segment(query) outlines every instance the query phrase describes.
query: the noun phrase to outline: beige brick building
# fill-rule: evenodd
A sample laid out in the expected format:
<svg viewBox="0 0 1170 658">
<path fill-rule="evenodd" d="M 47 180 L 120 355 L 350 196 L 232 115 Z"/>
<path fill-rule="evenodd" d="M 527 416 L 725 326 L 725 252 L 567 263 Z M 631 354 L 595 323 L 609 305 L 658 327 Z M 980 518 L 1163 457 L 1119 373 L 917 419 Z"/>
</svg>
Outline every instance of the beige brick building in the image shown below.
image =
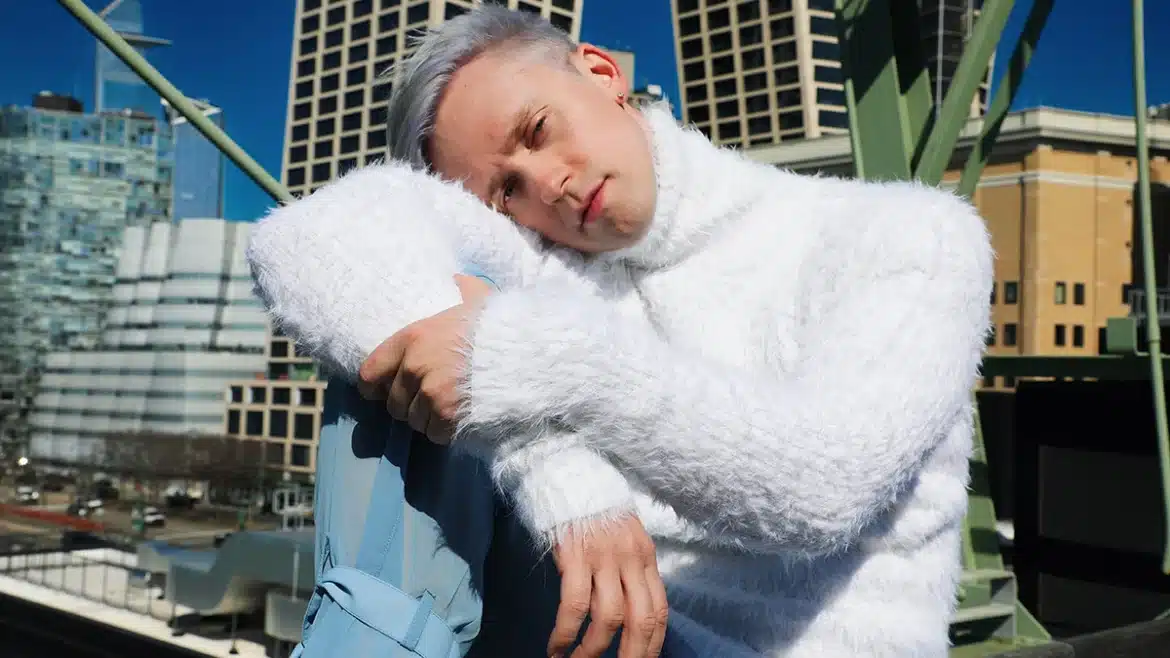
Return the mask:
<svg viewBox="0 0 1170 658">
<path fill-rule="evenodd" d="M 989 226 L 997 256 L 993 305 L 995 333 L 989 352 L 996 355 L 1093 355 L 1104 351 L 1104 329 L 1109 318 L 1130 315 L 1130 291 L 1141 282 L 1139 229 L 1135 202 L 1137 169 L 1133 118 L 1041 108 L 1009 114 L 973 199 Z M 852 173 L 850 146 L 846 135 L 748 150 L 753 158 L 805 172 Z M 1170 121 L 1152 121 L 1149 128 L 1154 226 L 1170 224 Z M 967 127 L 945 182 L 955 184 L 981 122 L 973 119 Z M 1170 256 L 1170 236 L 1155 234 L 1160 286 L 1165 287 Z"/>
<path fill-rule="evenodd" d="M 318 380 L 316 367 L 311 359 L 298 353 L 293 342 L 285 336 L 270 335 L 266 352 L 268 363 L 267 373 L 259 373 L 255 379 L 231 382 L 226 392 L 226 408 L 224 422 L 224 434 L 246 440 L 264 441 L 265 447 L 264 459 L 266 471 L 293 482 L 312 483 L 314 479 L 324 393 L 326 382 Z"/>
</svg>

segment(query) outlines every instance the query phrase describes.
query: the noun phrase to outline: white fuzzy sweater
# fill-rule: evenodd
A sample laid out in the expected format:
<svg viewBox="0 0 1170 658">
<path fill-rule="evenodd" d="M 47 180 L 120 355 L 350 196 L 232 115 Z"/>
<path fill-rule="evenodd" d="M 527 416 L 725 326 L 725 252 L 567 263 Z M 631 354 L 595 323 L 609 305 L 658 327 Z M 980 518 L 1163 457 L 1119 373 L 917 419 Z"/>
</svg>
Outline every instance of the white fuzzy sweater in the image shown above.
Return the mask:
<svg viewBox="0 0 1170 658">
<path fill-rule="evenodd" d="M 472 329 L 460 440 L 483 450 L 528 523 L 539 532 L 635 509 L 656 541 L 678 629 L 709 645 L 700 655 L 943 657 L 955 595 L 972 425 L 971 387 L 977 374 L 988 323 L 992 256 L 984 223 L 970 206 L 948 193 L 911 184 L 876 184 L 792 175 L 715 148 L 658 108 L 650 110 L 659 196 L 652 231 L 638 246 L 580 266 L 566 255 L 516 247 L 513 279 L 488 301 Z M 281 321 L 308 327 L 308 305 L 334 319 L 347 308 L 327 300 L 348 284 L 362 291 L 343 294 L 350 305 L 379 291 L 371 265 L 358 255 L 345 268 L 298 265 L 300 280 L 278 263 L 296 250 L 284 209 L 262 224 L 252 254 L 261 288 Z M 317 345 L 348 344 L 360 355 L 398 327 L 362 320 L 369 338 L 355 339 L 358 331 L 318 324 Z M 415 311 L 420 317 L 458 299 L 449 295 Z M 443 272 L 460 265 L 456 257 L 440 264 Z M 496 222 L 462 206 L 464 216 Z M 316 241 L 316 251 L 338 241 Z"/>
</svg>

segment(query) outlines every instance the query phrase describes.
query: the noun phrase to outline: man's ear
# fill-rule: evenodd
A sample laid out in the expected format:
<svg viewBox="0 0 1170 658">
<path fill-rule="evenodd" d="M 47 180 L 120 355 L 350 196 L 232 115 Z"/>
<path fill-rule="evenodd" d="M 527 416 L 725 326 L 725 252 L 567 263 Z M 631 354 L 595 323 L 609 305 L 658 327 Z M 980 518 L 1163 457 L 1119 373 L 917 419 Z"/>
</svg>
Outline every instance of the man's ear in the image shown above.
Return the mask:
<svg viewBox="0 0 1170 658">
<path fill-rule="evenodd" d="M 588 76 L 601 87 L 609 90 L 616 97 L 620 94 L 624 95 L 629 85 L 625 73 L 613 57 L 605 50 L 592 44 L 582 43 L 577 47 L 576 58 L 582 73 Z"/>
</svg>

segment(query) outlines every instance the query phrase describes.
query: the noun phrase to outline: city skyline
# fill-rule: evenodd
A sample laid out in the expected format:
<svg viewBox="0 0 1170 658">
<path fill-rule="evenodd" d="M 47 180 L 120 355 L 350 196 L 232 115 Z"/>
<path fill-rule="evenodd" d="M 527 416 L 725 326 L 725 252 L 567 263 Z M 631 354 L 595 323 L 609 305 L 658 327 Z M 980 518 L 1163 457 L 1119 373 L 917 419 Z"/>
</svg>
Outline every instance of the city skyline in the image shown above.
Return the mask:
<svg viewBox="0 0 1170 658">
<path fill-rule="evenodd" d="M 284 0 L 258 0 L 243 5 L 222 0 L 208 0 L 195 8 L 145 0 L 142 5 L 148 33 L 170 40 L 174 45 L 151 54 L 154 64 L 183 91 L 194 96 L 211 98 L 225 112 L 227 132 L 274 176 L 280 176 L 289 85 L 295 5 Z M 1105 13 L 1089 0 L 1065 0 L 1056 5 L 1014 107 L 1047 106 L 1124 115 L 1132 113 L 1130 16 L 1127 5 Z M 56 3 L 18 3 L 0 29 L 0 57 L 25 64 L 0 81 L 0 105 L 28 105 L 36 92 L 46 89 L 77 96 L 89 111 L 93 106 L 93 47 L 62 49 L 56 43 L 94 43 L 93 38 Z M 640 3 L 634 8 L 621 0 L 589 0 L 585 7 L 581 31 L 582 40 L 634 52 L 638 61 L 636 85 L 659 84 L 677 107 L 679 97 L 670 0 Z M 1170 102 L 1170 68 L 1161 63 L 1170 62 L 1170 41 L 1156 39 L 1154 26 L 1170 24 L 1170 5 L 1146 2 L 1148 90 L 1150 104 Z M 266 194 L 230 163 L 226 176 L 226 217 L 235 220 L 254 220 L 273 204 Z M 1031 3 L 1017 4 L 997 53 L 997 62 L 1005 62 Z M 107 4 L 104 0 L 89 0 L 88 4 L 97 11 Z M 232 21 L 221 20 L 225 12 L 234 16 Z M 44 40 L 45 31 L 57 36 Z"/>
</svg>

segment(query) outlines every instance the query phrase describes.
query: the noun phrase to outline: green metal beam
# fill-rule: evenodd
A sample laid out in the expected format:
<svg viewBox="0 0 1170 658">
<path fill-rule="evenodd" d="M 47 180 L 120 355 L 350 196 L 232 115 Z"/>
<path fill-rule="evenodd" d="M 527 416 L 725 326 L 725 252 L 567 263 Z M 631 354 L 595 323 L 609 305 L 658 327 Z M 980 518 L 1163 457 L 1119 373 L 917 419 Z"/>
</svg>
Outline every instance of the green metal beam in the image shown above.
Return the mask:
<svg viewBox="0 0 1170 658">
<path fill-rule="evenodd" d="M 1133 75 L 1135 111 L 1136 151 L 1141 232 L 1143 280 L 1145 293 L 1150 373 L 1152 384 L 1165 518 L 1164 552 L 1162 569 L 1164 573 L 1170 573 L 1170 433 L 1168 425 L 1159 316 L 1157 306 L 1156 263 L 1152 222 L 1149 159 L 1146 113 L 1147 104 L 1145 78 L 1144 33 L 1143 0 L 1132 0 L 1133 40 Z"/>
<path fill-rule="evenodd" d="M 940 182 L 953 154 L 958 137 L 970 116 L 970 110 L 977 89 L 986 74 L 991 57 L 994 53 L 1014 4 L 1014 0 L 989 0 L 984 5 L 971 37 L 967 43 L 923 152 L 923 157 L 915 171 L 915 177 L 931 185 L 936 185 Z"/>
<path fill-rule="evenodd" d="M 890 10 L 890 0 L 837 0 L 841 55 L 850 125 L 850 135 L 856 176 L 864 179 L 905 180 L 911 177 L 911 158 L 916 146 L 904 104 L 894 43 L 894 23 Z"/>
<path fill-rule="evenodd" d="M 1003 123 L 1013 103 L 1027 67 L 1034 52 L 1055 0 L 1034 0 L 1023 30 L 1013 50 L 1008 66 L 998 84 L 984 119 L 981 134 L 972 146 L 956 192 L 968 198 L 972 197 Z"/>
<path fill-rule="evenodd" d="M 61 5 L 77 18 L 79 22 L 167 101 L 221 151 L 246 174 L 279 203 L 286 203 L 294 199 L 289 192 L 242 149 L 223 131 L 213 123 L 123 38 L 81 0 L 58 0 Z"/>
<path fill-rule="evenodd" d="M 921 15 L 918 3 L 894 1 L 890 5 L 894 52 L 901 103 L 898 109 L 903 115 L 905 146 L 912 172 L 921 156 L 934 122 L 934 95 L 931 88 L 931 79 L 924 54 L 920 29 Z"/>
<path fill-rule="evenodd" d="M 1056 356 L 1040 356 L 988 355 L 983 358 L 982 374 L 986 376 L 1058 378 L 1116 380 L 1148 380 L 1151 374 L 1149 358 L 1144 355 Z M 1170 356 L 1163 355 L 1163 362 L 1170 360 Z"/>
</svg>

